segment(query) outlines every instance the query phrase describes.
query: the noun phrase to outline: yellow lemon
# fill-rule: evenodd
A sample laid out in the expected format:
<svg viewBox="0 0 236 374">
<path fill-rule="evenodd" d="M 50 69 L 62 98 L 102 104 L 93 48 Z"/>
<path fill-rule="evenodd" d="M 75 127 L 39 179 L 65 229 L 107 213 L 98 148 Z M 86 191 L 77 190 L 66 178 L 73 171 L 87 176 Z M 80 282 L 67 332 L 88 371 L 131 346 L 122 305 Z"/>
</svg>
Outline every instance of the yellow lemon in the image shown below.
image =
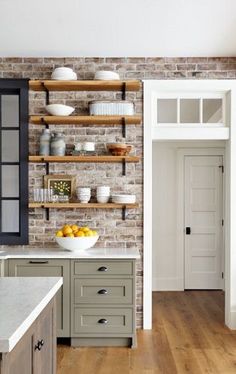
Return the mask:
<svg viewBox="0 0 236 374">
<path fill-rule="evenodd" d="M 79 231 L 74 235 L 77 237 L 81 237 L 85 236 L 85 233 L 84 232 L 80 230 L 81 231 Z"/>
<path fill-rule="evenodd" d="M 63 232 L 60 230 L 56 232 L 56 236 L 59 237 L 63 237 Z"/>
<path fill-rule="evenodd" d="M 93 234 L 92 230 L 89 230 L 88 233 L 87 231 L 85 235 L 88 236 L 93 236 Z"/>
<path fill-rule="evenodd" d="M 65 237 L 67 235 L 72 233 L 73 233 L 73 232 L 70 226 L 66 227 L 63 229 L 63 233 Z"/>
<path fill-rule="evenodd" d="M 67 236 L 65 237 L 69 237 L 74 238 L 74 234 L 73 233 L 69 233 L 65 235 Z"/>
<path fill-rule="evenodd" d="M 66 229 L 70 227 L 67 223 L 66 225 L 63 226 L 61 230 L 64 231 Z"/>
<path fill-rule="evenodd" d="M 90 229 L 88 227 L 84 227 L 82 228 L 83 232 L 87 233 L 85 232 L 88 232 Z"/>
<path fill-rule="evenodd" d="M 79 228 L 78 227 L 75 223 L 74 225 L 71 225 L 71 228 L 73 232 L 77 232 Z"/>
<path fill-rule="evenodd" d="M 92 230 L 93 236 L 97 236 L 98 235 L 97 231 L 93 230 L 93 232 Z"/>
</svg>

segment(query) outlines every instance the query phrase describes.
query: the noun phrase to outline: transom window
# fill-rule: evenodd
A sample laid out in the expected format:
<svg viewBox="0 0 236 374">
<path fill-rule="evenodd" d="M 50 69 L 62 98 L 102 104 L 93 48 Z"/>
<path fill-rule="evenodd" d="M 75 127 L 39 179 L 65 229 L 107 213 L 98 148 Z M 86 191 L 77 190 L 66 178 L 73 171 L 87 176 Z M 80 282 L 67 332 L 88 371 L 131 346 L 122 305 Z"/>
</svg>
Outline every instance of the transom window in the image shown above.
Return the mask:
<svg viewBox="0 0 236 374">
<path fill-rule="evenodd" d="M 225 100 L 223 94 L 209 94 L 201 95 L 185 94 L 175 95 L 166 95 L 157 98 L 156 113 L 157 117 L 157 125 L 170 126 L 196 125 L 199 126 L 225 126 Z"/>
</svg>

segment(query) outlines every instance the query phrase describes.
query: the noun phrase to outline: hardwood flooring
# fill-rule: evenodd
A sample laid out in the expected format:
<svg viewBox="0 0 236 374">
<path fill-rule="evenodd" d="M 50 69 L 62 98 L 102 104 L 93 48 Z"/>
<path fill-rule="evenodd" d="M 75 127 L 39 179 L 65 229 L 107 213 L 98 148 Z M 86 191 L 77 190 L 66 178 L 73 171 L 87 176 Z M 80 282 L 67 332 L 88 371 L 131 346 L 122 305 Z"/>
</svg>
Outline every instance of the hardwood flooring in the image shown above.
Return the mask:
<svg viewBox="0 0 236 374">
<path fill-rule="evenodd" d="M 161 374 L 200 374 L 204 373 L 213 374 L 227 374 L 236 373 L 236 331 L 229 330 L 224 324 L 224 294 L 220 291 L 189 291 L 185 292 L 154 292 L 153 297 L 153 331 L 138 331 L 138 349 L 118 348 L 74 348 L 63 346 L 58 346 L 58 369 L 57 374 Z"/>
</svg>

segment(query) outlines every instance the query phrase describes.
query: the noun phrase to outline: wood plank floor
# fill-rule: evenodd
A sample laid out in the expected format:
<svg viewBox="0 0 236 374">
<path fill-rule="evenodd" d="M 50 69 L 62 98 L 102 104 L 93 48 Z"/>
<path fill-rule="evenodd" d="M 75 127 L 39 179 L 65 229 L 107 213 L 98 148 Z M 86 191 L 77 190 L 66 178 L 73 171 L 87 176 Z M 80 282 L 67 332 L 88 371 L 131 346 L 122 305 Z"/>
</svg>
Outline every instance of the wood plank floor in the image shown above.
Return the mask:
<svg viewBox="0 0 236 374">
<path fill-rule="evenodd" d="M 189 291 L 185 292 L 154 292 L 153 297 L 153 331 L 138 331 L 138 349 L 118 348 L 72 348 L 64 346 L 58 346 L 58 369 L 57 374 L 150 374 L 159 373 L 168 374 L 183 373 L 197 374 L 206 373 L 219 374 L 236 373 L 236 333 L 229 330 L 224 324 L 224 294 L 220 291 Z"/>
</svg>

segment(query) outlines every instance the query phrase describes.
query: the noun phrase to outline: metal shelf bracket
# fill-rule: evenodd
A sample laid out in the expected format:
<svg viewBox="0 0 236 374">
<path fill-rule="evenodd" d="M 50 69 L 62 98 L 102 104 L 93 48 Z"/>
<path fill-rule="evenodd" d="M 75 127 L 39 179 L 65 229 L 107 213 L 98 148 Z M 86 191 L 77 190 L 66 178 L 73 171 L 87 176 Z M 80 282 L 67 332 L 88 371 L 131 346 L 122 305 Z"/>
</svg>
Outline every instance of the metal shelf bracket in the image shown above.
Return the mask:
<svg viewBox="0 0 236 374">
<path fill-rule="evenodd" d="M 123 206 L 122 209 L 122 220 L 125 221 L 126 219 L 126 206 Z"/>
<path fill-rule="evenodd" d="M 126 118 L 124 117 L 122 117 L 122 137 L 125 138 L 126 138 Z"/>
<path fill-rule="evenodd" d="M 126 162 L 125 157 L 122 161 L 122 176 L 126 176 Z"/>
<path fill-rule="evenodd" d="M 122 87 L 122 100 L 126 100 L 126 91 L 127 87 L 126 86 L 126 82 L 123 82 Z"/>
</svg>

